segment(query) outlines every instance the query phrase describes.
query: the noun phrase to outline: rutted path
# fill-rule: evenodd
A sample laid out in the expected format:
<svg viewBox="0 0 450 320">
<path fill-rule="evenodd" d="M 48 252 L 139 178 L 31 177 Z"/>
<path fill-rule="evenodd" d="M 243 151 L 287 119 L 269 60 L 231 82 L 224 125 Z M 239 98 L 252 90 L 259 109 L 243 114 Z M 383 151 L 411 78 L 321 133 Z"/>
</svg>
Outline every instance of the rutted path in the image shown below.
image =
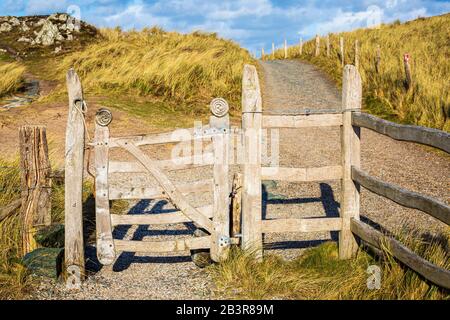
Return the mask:
<svg viewBox="0 0 450 320">
<path fill-rule="evenodd" d="M 70 299 L 207 299 L 215 298 L 213 291 L 214 285 L 206 272 L 194 266 L 187 252 L 182 256 L 170 255 L 122 254 L 113 266 L 104 267 L 89 278 L 78 293 L 67 292 L 62 284 L 43 284 L 37 298 Z M 362 168 L 372 175 L 400 185 L 411 190 L 434 196 L 449 202 L 450 198 L 450 156 L 410 143 L 399 142 L 363 129 L 362 134 Z M 286 60 L 261 63 L 263 71 L 263 103 L 265 112 L 295 111 L 301 109 L 328 109 L 340 107 L 340 92 L 324 75 L 311 65 Z M 264 188 L 264 213 L 267 218 L 329 216 L 337 216 L 339 212 L 340 185 L 334 181 L 325 181 L 321 183 L 267 183 Z M 340 139 L 339 128 L 309 128 L 305 129 L 280 129 L 280 165 L 290 167 L 315 167 L 340 164 Z M 362 215 L 390 229 L 400 226 L 406 222 L 424 230 L 445 230 L 445 226 L 431 217 L 414 210 L 410 210 L 362 190 Z M 301 254 L 304 248 L 334 238 L 329 232 L 309 234 L 300 233 L 282 234 L 271 234 L 265 237 L 267 253 L 279 254 L 289 259 Z M 148 240 L 169 239 L 175 236 L 190 236 L 193 230 L 191 225 L 171 225 L 159 227 L 148 226 L 132 227 L 125 226 L 115 232 L 117 237 L 138 240 Z M 167 203 L 159 201 L 141 201 L 131 209 L 135 212 L 157 213 L 172 208 Z M 211 168 L 170 174 L 171 178 L 182 181 L 194 181 L 211 175 Z M 205 205 L 211 195 L 203 194 L 199 202 L 192 204 Z M 152 150 L 152 155 L 161 157 L 161 150 Z M 92 263 L 95 270 L 95 255 L 91 251 Z M 142 185 L 148 185 L 148 180 L 142 178 Z"/>
</svg>

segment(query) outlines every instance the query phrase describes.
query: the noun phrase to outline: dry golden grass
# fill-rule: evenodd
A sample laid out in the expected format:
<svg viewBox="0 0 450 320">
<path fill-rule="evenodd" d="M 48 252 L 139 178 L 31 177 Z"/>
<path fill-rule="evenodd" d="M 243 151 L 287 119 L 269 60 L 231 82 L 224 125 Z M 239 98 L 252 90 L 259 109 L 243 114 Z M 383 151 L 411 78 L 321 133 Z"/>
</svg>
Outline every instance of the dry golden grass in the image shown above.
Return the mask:
<svg viewBox="0 0 450 320">
<path fill-rule="evenodd" d="M 82 51 L 74 53 L 66 57 L 57 67 L 55 76 L 62 77 L 70 67 L 74 67 L 82 79 L 86 92 L 102 95 L 121 94 L 121 93 L 162 98 L 170 103 L 176 111 L 183 111 L 202 106 L 202 110 L 208 110 L 205 106 L 212 98 L 220 96 L 228 100 L 232 109 L 237 109 L 240 104 L 241 81 L 243 65 L 251 60 L 249 53 L 231 41 L 220 39 L 216 35 L 197 32 L 189 34 L 181 34 L 174 32 L 166 32 L 156 27 L 140 31 L 123 32 L 118 29 L 110 29 L 102 30 L 103 40 L 89 46 Z"/>
<path fill-rule="evenodd" d="M 229 299 L 344 299 L 364 300 L 373 299 L 450 299 L 449 291 L 436 287 L 396 261 L 389 252 L 389 248 L 384 248 L 385 260 L 376 259 L 360 249 L 356 258 L 344 261 L 338 259 L 338 251 L 335 243 L 327 242 L 317 247 L 309 249 L 300 257 L 292 261 L 284 261 L 279 258 L 268 254 L 262 263 L 255 262 L 251 254 L 234 249 L 229 259 L 223 263 L 209 267 L 209 271 L 212 275 L 218 289 L 218 294 Z M 430 236 L 419 235 L 410 231 L 400 232 L 398 236 L 403 243 L 420 255 L 439 266 L 449 269 L 450 265 L 448 246 L 450 239 L 448 235 Z M 369 289 L 367 285 L 368 277 L 367 268 L 373 264 L 381 268 L 381 285 L 379 289 Z"/>
<path fill-rule="evenodd" d="M 350 32 L 335 34 L 330 34 L 331 50 L 330 58 L 326 57 L 325 38 L 321 37 L 321 50 L 319 58 L 314 56 L 315 46 L 315 40 L 307 41 L 304 46 L 303 53 L 300 57 L 298 46 L 289 48 L 289 57 L 308 61 L 316 65 L 327 73 L 340 85 L 342 77 L 342 71 L 339 50 L 339 37 L 345 37 L 345 63 L 354 64 L 354 43 L 357 39 L 360 44 L 360 71 L 364 88 L 364 107 L 370 112 L 382 117 L 401 122 L 421 125 L 449 131 L 450 127 L 450 26 L 450 14 L 425 19 L 422 18 L 402 24 L 396 23 L 389 25 L 383 25 L 378 29 L 360 29 Z M 404 76 L 403 53 L 409 53 L 411 57 L 411 66 L 413 78 L 413 90 L 407 92 L 404 87 Z M 378 44 L 381 50 L 381 58 L 380 73 L 375 72 L 375 59 Z M 284 58 L 284 50 L 279 50 L 275 53 L 278 60 Z M 271 54 L 266 56 L 271 59 Z"/>
<path fill-rule="evenodd" d="M 26 70 L 25 66 L 22 65 L 16 62 L 10 63 L 4 63 L 0 64 L 0 74 L 2 75 L 0 78 L 0 97 L 1 97 L 14 92 L 19 89 L 23 82 L 23 78 Z"/>
</svg>

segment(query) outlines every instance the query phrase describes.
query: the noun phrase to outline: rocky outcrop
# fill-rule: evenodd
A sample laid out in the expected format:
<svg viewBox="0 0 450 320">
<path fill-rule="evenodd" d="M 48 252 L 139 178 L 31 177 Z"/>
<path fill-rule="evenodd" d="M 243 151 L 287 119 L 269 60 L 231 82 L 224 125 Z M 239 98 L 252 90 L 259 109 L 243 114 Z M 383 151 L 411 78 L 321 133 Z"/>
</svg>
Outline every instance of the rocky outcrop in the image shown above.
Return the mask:
<svg viewBox="0 0 450 320">
<path fill-rule="evenodd" d="M 13 48 L 22 55 L 27 55 L 32 51 L 39 52 L 40 55 L 43 52 L 50 52 L 57 53 L 69 50 L 71 46 L 79 46 L 84 43 L 94 40 L 99 35 L 96 28 L 67 14 L 62 13 L 58 13 L 47 16 L 8 17 L 0 17 L 0 47 L 8 46 Z M 48 50 L 44 49 L 48 47 Z"/>
</svg>

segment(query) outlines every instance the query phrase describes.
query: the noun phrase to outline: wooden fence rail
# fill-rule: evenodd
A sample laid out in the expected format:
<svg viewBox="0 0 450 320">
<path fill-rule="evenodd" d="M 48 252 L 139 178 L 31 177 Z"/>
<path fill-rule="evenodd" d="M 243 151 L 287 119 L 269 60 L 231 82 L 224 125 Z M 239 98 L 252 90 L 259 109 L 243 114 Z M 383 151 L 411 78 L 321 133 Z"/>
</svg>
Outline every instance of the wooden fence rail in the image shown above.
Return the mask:
<svg viewBox="0 0 450 320">
<path fill-rule="evenodd" d="M 420 210 L 447 224 L 450 224 L 450 207 L 437 199 L 404 189 L 398 186 L 384 182 L 376 178 L 370 176 L 366 173 L 352 166 L 352 179 L 365 188 L 379 195 L 389 199 L 403 206 Z"/>
<path fill-rule="evenodd" d="M 390 237 L 388 237 L 366 224 L 358 220 L 352 219 L 351 224 L 351 231 L 364 241 L 378 249 L 383 249 L 387 246 L 391 253 L 399 260 L 413 270 L 435 284 L 445 288 L 450 289 L 450 271 L 444 269 L 437 266 L 422 258 L 406 247 L 398 241 Z"/>
<path fill-rule="evenodd" d="M 440 130 L 425 127 L 410 125 L 402 125 L 387 121 L 365 113 L 353 113 L 352 120 L 352 124 L 355 126 L 367 128 L 397 140 L 413 142 L 434 147 L 450 153 L 450 134 Z"/>
</svg>

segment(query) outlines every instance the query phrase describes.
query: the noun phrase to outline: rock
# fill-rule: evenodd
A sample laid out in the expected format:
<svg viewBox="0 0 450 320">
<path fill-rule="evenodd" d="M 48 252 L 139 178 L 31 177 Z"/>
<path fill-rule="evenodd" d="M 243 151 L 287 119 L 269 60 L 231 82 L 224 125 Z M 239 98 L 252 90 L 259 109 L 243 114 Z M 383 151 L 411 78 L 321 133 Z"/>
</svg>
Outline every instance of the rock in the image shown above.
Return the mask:
<svg viewBox="0 0 450 320">
<path fill-rule="evenodd" d="M 59 21 L 66 22 L 69 16 L 66 14 L 60 14 L 58 17 L 58 19 Z"/>
<path fill-rule="evenodd" d="M 11 17 L 9 20 L 10 23 L 14 26 L 19 26 L 21 24 L 19 19 L 16 17 Z"/>
<path fill-rule="evenodd" d="M 60 41 L 64 40 L 63 36 L 59 33 L 58 27 L 49 20 L 45 20 L 43 25 L 41 31 L 37 33 L 37 38 L 36 36 L 35 42 L 38 44 L 42 43 L 42 45 L 47 46 L 53 45 L 57 39 L 58 40 Z"/>
<path fill-rule="evenodd" d="M 31 44 L 32 40 L 32 39 L 25 37 L 23 37 L 23 36 L 16 41 L 21 42 L 30 42 Z"/>
<path fill-rule="evenodd" d="M 60 46 L 58 47 L 56 47 L 54 51 L 55 54 L 60 53 L 58 52 L 62 51 L 62 47 Z"/>
<path fill-rule="evenodd" d="M 73 35 L 72 34 L 68 34 L 67 37 L 67 41 L 73 41 Z"/>
<path fill-rule="evenodd" d="M 52 248 L 64 248 L 64 224 L 55 224 L 50 226 L 43 228 L 38 231 L 34 237 L 37 243 L 43 247 Z"/>
<path fill-rule="evenodd" d="M 40 19 L 39 21 L 35 23 L 35 26 L 41 26 L 48 20 L 46 19 Z"/>
<path fill-rule="evenodd" d="M 24 20 L 21 25 L 21 30 L 22 32 L 26 32 L 30 30 L 30 29 Z"/>
<path fill-rule="evenodd" d="M 39 248 L 25 255 L 22 260 L 22 264 L 28 269 L 30 273 L 37 276 L 41 276 L 56 279 L 61 275 L 62 271 L 62 267 L 64 248 Z"/>
<path fill-rule="evenodd" d="M 5 22 L 1 24 L 0 27 L 0 32 L 8 32 L 12 30 L 12 26 L 9 23 Z"/>
</svg>

